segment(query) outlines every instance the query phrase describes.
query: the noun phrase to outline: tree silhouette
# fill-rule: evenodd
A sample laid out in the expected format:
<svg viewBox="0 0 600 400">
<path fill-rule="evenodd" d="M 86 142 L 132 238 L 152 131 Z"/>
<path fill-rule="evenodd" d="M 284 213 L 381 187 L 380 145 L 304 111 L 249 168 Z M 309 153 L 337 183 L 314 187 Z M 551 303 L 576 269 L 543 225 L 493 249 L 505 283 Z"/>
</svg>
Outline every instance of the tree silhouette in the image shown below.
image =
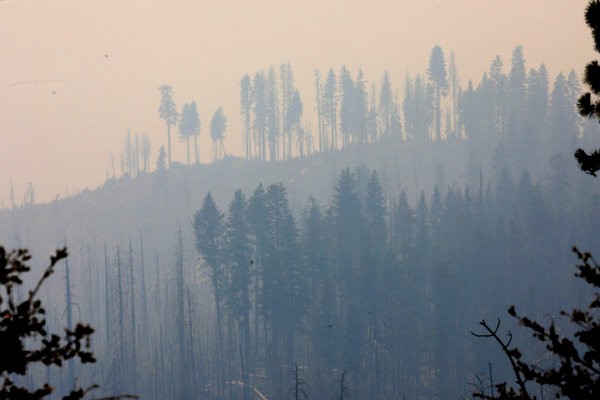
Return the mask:
<svg viewBox="0 0 600 400">
<path fill-rule="evenodd" d="M 446 96 L 448 87 L 447 77 L 445 63 L 444 54 L 440 46 L 436 45 L 431 52 L 429 63 L 429 67 L 427 72 L 430 80 L 434 86 L 435 90 L 435 140 L 441 140 L 441 95 Z"/>
<path fill-rule="evenodd" d="M 321 100 L 321 104 L 325 125 L 330 129 L 331 140 L 329 143 L 329 148 L 337 148 L 337 108 L 338 102 L 337 85 L 338 87 L 336 76 L 332 68 L 330 68 L 323 89 Z"/>
<path fill-rule="evenodd" d="M 590 91 L 585 93 L 580 97 L 577 105 L 580 115 L 592 119 L 600 119 L 600 89 L 600 65 L 596 59 L 586 65 L 584 76 L 584 83 L 589 87 Z M 588 3 L 585 15 L 586 24 L 591 28 L 596 51 L 600 53 L 600 1 L 594 0 Z M 590 156 L 582 149 L 577 149 L 575 156 L 582 170 L 590 175 L 595 176 L 595 172 L 600 170 L 600 154 L 595 150 Z"/>
<path fill-rule="evenodd" d="M 394 97 L 388 73 L 386 69 L 383 76 L 380 94 L 380 100 L 379 105 L 382 130 L 382 135 L 385 137 L 389 137 L 391 132 L 392 118 L 393 109 L 395 106 L 394 101 Z M 439 72 L 435 72 L 436 74 Z"/>
<path fill-rule="evenodd" d="M 244 141 L 246 158 L 251 160 L 252 156 L 251 127 L 252 90 L 252 83 L 249 75 L 245 74 L 240 83 L 240 101 L 242 112 L 244 127 Z"/>
<path fill-rule="evenodd" d="M 221 158 L 224 154 L 224 149 L 223 142 L 225 130 L 226 130 L 227 120 L 224 114 L 222 107 L 219 107 L 212 117 L 211 124 L 211 137 L 213 141 L 213 159 L 216 160 Z"/>
<path fill-rule="evenodd" d="M 301 157 L 303 154 L 303 144 L 301 136 L 302 134 L 301 120 L 303 113 L 303 106 L 301 98 L 299 93 L 297 89 L 296 89 L 293 94 L 290 101 L 286 116 L 286 123 L 287 129 L 291 132 L 295 131 L 296 134 L 299 138 L 298 142 L 299 146 L 299 150 Z M 291 143 L 291 135 L 292 134 L 288 133 L 288 139 Z M 288 158 L 291 157 L 291 152 L 288 151 Z"/>
<path fill-rule="evenodd" d="M 172 98 L 173 92 L 171 85 L 164 85 L 160 86 L 161 96 L 160 104 L 159 109 L 160 118 L 164 120 L 167 126 L 167 143 L 168 149 L 167 156 L 168 164 L 170 167 L 171 161 L 171 127 L 175 125 L 178 119 L 178 115 L 175 104 Z"/>
<path fill-rule="evenodd" d="M 254 116 L 253 123 L 254 133 L 257 137 L 253 141 L 258 148 L 254 151 L 260 161 L 266 160 L 266 142 L 267 118 L 266 84 L 264 73 L 260 72 L 255 74 L 252 85 L 252 109 Z"/>
<path fill-rule="evenodd" d="M 575 331 L 572 339 L 564 335 L 556 328 L 553 320 L 550 326 L 545 326 L 526 317 L 518 315 L 513 305 L 509 309 L 509 314 L 519 320 L 520 324 L 531 330 L 534 338 L 543 343 L 553 357 L 552 367 L 544 368 L 522 360 L 522 353 L 516 348 L 510 348 L 512 333 L 508 331 L 508 341 L 502 340 L 499 335 L 500 320 L 493 329 L 483 320 L 479 323 L 486 331 L 480 334 L 472 333 L 474 336 L 495 338 L 510 362 L 518 384 L 518 391 L 507 387 L 506 383 L 497 384 L 498 397 L 475 393 L 476 397 L 488 399 L 496 398 L 503 399 L 528 399 L 535 398 L 529 394 L 526 383 L 533 380 L 540 385 L 554 387 L 558 390 L 557 396 L 572 399 L 595 399 L 600 398 L 600 324 L 597 311 L 600 307 L 600 293 L 596 292 L 587 310 L 574 309 L 570 311 L 561 311 L 561 315 L 574 325 Z M 579 259 L 575 276 L 579 277 L 596 289 L 600 289 L 600 266 L 588 252 L 582 252 L 574 246 L 573 251 Z"/>
<path fill-rule="evenodd" d="M 51 334 L 47 331 L 46 311 L 38 297 L 39 290 L 46 280 L 53 274 L 58 263 L 68 256 L 67 248 L 58 249 L 50 258 L 50 263 L 33 289 L 23 301 L 17 303 L 15 296 L 23 282 L 23 275 L 31 269 L 27 262 L 32 258 L 27 249 L 7 251 L 0 245 L 0 319 L 0 392 L 0 399 L 25 400 L 38 400 L 50 395 L 54 389 L 47 383 L 38 389 L 21 386 L 12 382 L 15 375 L 25 376 L 31 366 L 42 364 L 47 366 L 54 365 L 61 367 L 76 357 L 83 363 L 92 363 L 96 361 L 90 349 L 90 339 L 94 329 L 87 325 L 79 323 L 72 329 L 65 329 L 65 335 Z M 98 386 L 94 385 L 87 388 L 74 388 L 63 400 L 81 399 Z M 104 399 L 129 398 L 136 398 L 128 394 L 127 396 L 111 397 Z"/>
<path fill-rule="evenodd" d="M 184 104 L 179 122 L 179 131 L 181 140 L 186 141 L 187 151 L 187 163 L 190 164 L 190 155 L 189 142 L 191 137 L 194 137 L 195 142 L 200 130 L 201 125 L 197 110 L 196 101 L 191 101 L 193 102 Z M 196 162 L 198 162 L 197 151 L 195 153 Z M 195 144 L 195 149 L 197 150 L 196 142 Z"/>
</svg>

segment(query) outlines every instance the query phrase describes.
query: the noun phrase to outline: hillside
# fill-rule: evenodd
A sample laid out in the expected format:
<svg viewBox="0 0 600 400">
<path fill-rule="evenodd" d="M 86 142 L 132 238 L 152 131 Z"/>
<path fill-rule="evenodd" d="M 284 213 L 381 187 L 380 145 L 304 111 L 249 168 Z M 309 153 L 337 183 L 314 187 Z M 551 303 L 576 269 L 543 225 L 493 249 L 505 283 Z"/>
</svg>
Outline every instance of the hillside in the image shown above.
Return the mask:
<svg viewBox="0 0 600 400">
<path fill-rule="evenodd" d="M 255 341 L 252 347 L 270 379 L 255 381 L 256 388 L 273 395 L 283 390 L 283 365 L 288 365 L 295 346 L 297 362 L 308 364 L 307 380 L 326 374 L 319 384 L 323 390 L 340 377 L 335 375 L 340 367 L 357 373 L 365 368 L 347 349 L 369 348 L 376 322 L 370 319 L 372 299 L 379 298 L 386 323 L 395 327 L 384 335 L 385 351 L 394 353 L 393 369 L 382 369 L 377 374 L 394 385 L 377 387 L 368 375 L 361 376 L 359 383 L 365 391 L 413 393 L 416 397 L 429 397 L 435 390 L 447 390 L 459 394 L 469 376 L 495 354 L 493 346 L 468 340 L 468 332 L 480 318 L 502 316 L 510 301 L 534 315 L 558 305 L 566 298 L 578 301 L 586 294 L 568 281 L 564 266 L 570 262 L 570 247 L 577 242 L 582 248 L 598 248 L 596 235 L 590 235 L 597 219 L 597 189 L 590 190 L 589 177 L 579 172 L 569 156 L 533 161 L 544 168 L 526 174 L 498 156 L 501 150 L 476 152 L 469 141 L 349 145 L 345 149 L 269 164 L 230 158 L 207 165 L 174 165 L 171 168 L 137 176 L 112 179 L 95 189 L 47 204 L 25 205 L 0 212 L 0 240 L 6 247 L 29 247 L 35 256 L 34 265 L 44 265 L 45 255 L 66 242 L 72 255 L 68 258 L 79 318 L 96 327 L 94 347 L 99 355 L 99 364 L 82 372 L 82 382 L 100 382 L 109 394 L 126 390 L 157 397 L 177 391 L 183 399 L 189 389 L 212 397 L 211 385 L 225 385 L 221 369 L 226 365 L 232 383 L 240 379 L 231 304 L 226 307 L 225 348 L 219 347 L 215 327 L 218 326 L 210 266 L 196 251 L 192 219 L 209 190 L 222 211 L 227 211 L 234 192 L 239 188 L 249 197 L 261 182 L 266 187 L 273 183 L 282 182 L 300 233 L 291 259 L 277 258 L 276 268 L 293 265 L 299 275 L 309 273 L 307 258 L 317 247 L 324 258 L 317 268 L 330 269 L 330 275 L 314 278 L 301 323 L 290 325 L 286 312 L 279 322 L 254 297 L 251 316 Z M 339 207 L 340 172 L 348 167 L 363 211 L 357 210 L 340 220 L 335 207 Z M 277 333 L 277 326 L 296 326 L 284 342 L 292 343 L 287 349 L 287 364 L 267 363 L 268 347 L 257 342 Z M 51 325 L 63 326 L 64 284 L 57 274 L 42 294 L 48 299 Z M 383 222 L 367 229 L 368 184 L 376 170 L 382 187 Z M 310 242 L 305 209 L 315 198 L 322 213 L 321 240 Z M 170 367 L 162 352 L 197 354 Z M 204 389 L 187 385 L 192 372 L 205 383 Z M 335 331 L 323 331 L 318 318 L 328 318 L 330 327 L 340 325 Z M 315 358 L 326 349 L 338 349 L 318 364 Z M 255 296 L 265 282 L 253 274 Z M 328 317 L 320 314 L 328 302 L 335 305 Z M 380 231 L 381 241 L 373 242 L 367 232 Z M 384 268 L 375 275 L 365 278 L 365 269 Z M 249 257 L 258 258 L 258 241 Z M 332 299 L 322 289 L 336 288 Z M 507 373 L 499 360 L 498 374 Z M 376 290 L 365 285 L 373 278 Z M 344 263 L 353 267 L 342 273 Z M 59 380 L 58 371 L 50 380 Z"/>
</svg>

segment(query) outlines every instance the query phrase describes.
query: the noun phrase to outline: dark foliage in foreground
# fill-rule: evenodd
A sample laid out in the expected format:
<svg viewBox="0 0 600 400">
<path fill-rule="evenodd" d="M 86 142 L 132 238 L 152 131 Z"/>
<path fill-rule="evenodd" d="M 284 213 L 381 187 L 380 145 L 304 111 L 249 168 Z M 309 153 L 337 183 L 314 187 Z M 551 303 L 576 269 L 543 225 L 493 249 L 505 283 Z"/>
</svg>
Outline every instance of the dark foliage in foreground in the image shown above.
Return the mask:
<svg viewBox="0 0 600 400">
<path fill-rule="evenodd" d="M 580 98 L 577 106 L 581 116 L 596 119 L 600 118 L 600 101 L 597 97 L 600 93 L 600 66 L 596 60 L 587 64 L 585 69 L 584 82 L 589 88 L 591 92 L 584 93 Z M 586 23 L 591 29 L 595 44 L 595 50 L 600 53 L 600 2 L 596 0 L 589 2 L 585 16 Z M 575 157 L 579 163 L 581 170 L 595 177 L 595 172 L 600 170 L 600 154 L 598 150 L 593 152 L 591 155 L 587 155 L 584 150 L 578 149 L 575 154 Z"/>
<path fill-rule="evenodd" d="M 553 387 L 557 396 L 573 399 L 600 399 L 600 320 L 597 315 L 600 307 L 600 293 L 596 292 L 587 310 L 576 309 L 561 312 L 562 316 L 568 319 L 576 328 L 572 338 L 562 335 L 553 322 L 549 326 L 545 326 L 527 317 L 518 315 L 513 305 L 508 309 L 509 314 L 518 319 L 520 323 L 531 331 L 534 338 L 543 343 L 545 347 L 553 356 L 553 362 L 551 367 L 544 368 L 529 362 L 523 361 L 522 353 L 516 348 L 508 348 L 513 335 L 508 331 L 509 341 L 505 343 L 498 335 L 499 321 L 494 330 L 484 321 L 479 322 L 485 328 L 486 333 L 473 335 L 480 337 L 492 337 L 498 341 L 512 366 L 518 386 L 517 391 L 503 383 L 496 385 L 497 395 L 491 394 L 476 393 L 475 397 L 490 399 L 529 399 L 537 397 L 529 395 L 526 383 L 532 381 L 544 387 Z M 591 254 L 575 248 L 573 250 L 580 261 L 575 275 L 597 289 L 600 288 L 600 267 Z"/>
<path fill-rule="evenodd" d="M 96 361 L 90 349 L 90 338 L 94 330 L 88 325 L 79 323 L 73 330 L 66 329 L 64 336 L 49 333 L 46 328 L 46 312 L 37 296 L 44 281 L 52 275 L 58 262 L 68 256 L 67 248 L 59 249 L 50 258 L 50 263 L 34 288 L 22 302 L 15 301 L 16 288 L 23 284 L 23 274 L 32 269 L 26 263 L 32 258 L 27 249 L 7 251 L 0 245 L 0 337 L 0 378 L 2 382 L 0 389 L 0 400 L 39 400 L 51 394 L 54 389 L 46 383 L 38 389 L 19 386 L 10 378 L 16 375 L 25 376 L 31 366 L 40 363 L 62 367 L 67 360 L 78 358 L 83 363 L 92 363 Z M 81 399 L 98 386 L 93 385 L 87 388 L 74 389 L 62 399 L 67 400 Z M 134 396 L 124 396 L 130 398 Z"/>
</svg>

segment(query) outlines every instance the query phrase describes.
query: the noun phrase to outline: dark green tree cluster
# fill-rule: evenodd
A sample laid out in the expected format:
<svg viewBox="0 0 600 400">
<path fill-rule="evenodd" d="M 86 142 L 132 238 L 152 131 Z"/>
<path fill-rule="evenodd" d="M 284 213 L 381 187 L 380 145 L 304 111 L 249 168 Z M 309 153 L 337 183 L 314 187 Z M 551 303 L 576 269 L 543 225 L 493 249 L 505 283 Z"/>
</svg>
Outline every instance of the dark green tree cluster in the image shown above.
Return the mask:
<svg viewBox="0 0 600 400">
<path fill-rule="evenodd" d="M 258 187 L 248 199 L 237 190 L 226 213 L 221 212 L 209 193 L 194 219 L 197 251 L 208 270 L 216 307 L 218 370 L 204 380 L 218 382 L 219 394 L 230 391 L 231 382 L 241 382 L 246 398 L 255 388 L 267 396 L 286 395 L 285 383 L 296 365 L 301 366 L 310 398 L 325 398 L 342 370 L 357 396 L 433 396 L 436 392 L 460 395 L 470 372 L 467 365 L 486 362 L 479 345 L 469 342 L 464 334 L 468 322 L 500 303 L 508 291 L 534 313 L 561 300 L 544 290 L 537 290 L 527 283 L 542 276 L 541 288 L 548 289 L 561 271 L 536 264 L 525 248 L 545 249 L 549 257 L 561 258 L 556 245 L 566 239 L 559 228 L 564 218 L 578 218 L 575 210 L 555 207 L 548 197 L 553 185 L 534 184 L 526 173 L 515 183 L 508 174 L 501 175 L 494 186 L 482 187 L 475 196 L 469 189 L 448 188 L 445 193 L 436 188 L 428 199 L 423 192 L 412 207 L 405 192 L 387 196 L 377 173 L 358 168 L 353 172 L 345 168 L 338 177 L 331 203 L 324 207 L 311 198 L 298 219 L 291 213 L 285 188 L 280 184 Z M 581 232 L 571 232 L 569 238 L 586 236 L 583 224 Z M 520 276 L 518 282 L 511 283 L 510 276 Z"/>
</svg>

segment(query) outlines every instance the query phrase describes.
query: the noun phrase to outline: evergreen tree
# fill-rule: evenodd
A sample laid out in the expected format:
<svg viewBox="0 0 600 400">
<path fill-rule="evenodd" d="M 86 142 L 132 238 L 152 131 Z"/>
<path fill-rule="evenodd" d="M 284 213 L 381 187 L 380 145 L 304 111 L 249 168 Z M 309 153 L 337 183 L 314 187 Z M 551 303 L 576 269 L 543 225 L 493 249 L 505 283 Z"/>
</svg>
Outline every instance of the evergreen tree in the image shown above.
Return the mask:
<svg viewBox="0 0 600 400">
<path fill-rule="evenodd" d="M 561 153 L 566 150 L 575 148 L 577 131 L 575 124 L 574 126 L 575 121 L 570 117 L 572 106 L 569 102 L 569 93 L 566 79 L 563 73 L 559 73 L 556 78 L 552 92 L 550 96 L 550 118 L 549 125 L 550 127 L 548 149 L 549 147 L 550 154 Z"/>
<path fill-rule="evenodd" d="M 300 154 L 302 157 L 304 152 L 303 139 L 303 129 L 301 125 L 301 120 L 303 113 L 303 106 L 301 98 L 299 93 L 297 89 L 296 89 L 293 94 L 290 101 L 286 116 L 287 120 L 286 124 L 290 133 L 288 134 L 289 136 L 288 140 L 292 141 L 291 140 L 291 133 L 295 132 L 299 149 Z M 287 157 L 290 158 L 292 153 L 289 151 Z"/>
<path fill-rule="evenodd" d="M 358 250 L 360 249 L 359 240 L 359 235 L 362 229 L 362 214 L 360 204 L 360 200 L 357 192 L 355 176 L 348 168 L 342 170 L 336 184 L 332 205 L 335 227 L 334 237 L 335 247 L 335 258 L 337 265 L 336 275 L 340 282 L 341 286 L 340 300 L 342 308 L 348 307 L 347 303 L 350 299 L 350 295 L 355 288 L 356 283 L 353 278 L 354 269 L 358 262 L 359 256 Z"/>
<path fill-rule="evenodd" d="M 532 163 L 542 158 L 542 151 L 543 147 L 542 140 L 542 134 L 546 131 L 546 127 L 548 115 L 548 79 L 547 72 L 543 63 L 538 70 L 534 69 L 530 69 L 527 79 L 527 90 L 525 98 L 525 106 L 528 112 L 524 114 L 524 126 L 523 133 L 516 152 L 517 158 L 521 165 L 529 169 L 533 168 Z"/>
<path fill-rule="evenodd" d="M 227 285 L 227 277 L 223 268 L 224 226 L 224 215 L 217 207 L 209 191 L 205 197 L 201 209 L 194 214 L 193 228 L 194 228 L 196 250 L 202 257 L 210 271 L 210 276 L 215 305 L 216 317 L 217 339 L 217 393 L 219 394 L 223 391 L 224 375 L 224 334 L 223 329 L 224 313 Z"/>
<path fill-rule="evenodd" d="M 224 134 L 226 130 L 227 120 L 223 111 L 222 107 L 219 107 L 212 117 L 211 122 L 211 137 L 213 141 L 213 160 L 221 159 L 225 153 L 223 144 Z"/>
<path fill-rule="evenodd" d="M 252 272 L 251 268 L 253 263 L 251 256 L 248 224 L 246 220 L 247 208 L 245 197 L 241 190 L 237 190 L 229 206 L 228 215 L 225 225 L 224 246 L 224 252 L 227 265 L 229 280 L 227 295 L 227 301 L 230 312 L 236 322 L 240 340 L 240 354 L 242 374 L 244 389 L 244 400 L 251 399 L 250 390 L 250 383 L 249 366 L 254 365 L 253 356 L 251 352 L 251 339 L 250 312 L 252 307 L 250 296 Z"/>
<path fill-rule="evenodd" d="M 290 62 L 287 63 L 282 63 L 280 67 L 281 93 L 282 96 L 281 101 L 281 107 L 283 142 L 282 151 L 283 158 L 286 158 L 286 138 L 287 140 L 287 158 L 291 157 L 291 147 L 293 126 L 288 123 L 295 118 L 289 117 L 288 114 L 292 106 L 293 98 L 297 91 L 294 86 L 294 77 L 292 67 Z"/>
<path fill-rule="evenodd" d="M 574 70 L 571 70 L 567 76 L 567 80 L 568 102 L 573 106 L 569 108 L 568 118 L 569 122 L 569 126 L 574 127 L 577 138 L 579 138 L 580 134 L 580 116 L 577 109 L 577 100 L 580 96 L 581 92 L 581 88 L 578 76 Z"/>
<path fill-rule="evenodd" d="M 462 94 L 459 100 L 460 119 L 459 123 L 463 128 L 465 137 L 472 142 L 479 142 L 481 135 L 478 128 L 479 124 L 479 116 L 477 112 L 478 105 L 477 100 L 477 94 L 474 88 L 471 80 L 469 80 L 466 90 Z"/>
<path fill-rule="evenodd" d="M 414 125 L 414 132 L 415 140 L 422 141 L 427 141 L 430 137 L 429 132 L 434 119 L 433 87 L 424 82 L 420 75 L 417 75 L 414 82 L 414 94 L 412 97 L 413 105 L 411 109 L 413 113 L 411 117 Z"/>
<path fill-rule="evenodd" d="M 434 140 L 441 140 L 441 97 L 447 95 L 448 85 L 444 54 L 440 46 L 437 45 L 432 49 L 429 61 L 429 66 L 427 71 L 430 82 L 433 84 L 435 92 L 435 102 L 434 106 L 435 112 L 435 135 Z"/>
<path fill-rule="evenodd" d="M 280 134 L 280 113 L 278 97 L 278 85 L 275 70 L 271 67 L 268 73 L 268 78 L 266 84 L 266 107 L 267 115 L 266 117 L 267 139 L 269 143 L 270 155 L 270 160 L 273 161 L 277 160 L 278 156 L 278 146 Z M 285 154 L 285 149 L 283 149 L 283 154 Z"/>
<path fill-rule="evenodd" d="M 404 93 L 404 97 L 402 107 L 403 114 L 404 118 L 406 138 L 409 140 L 415 139 L 416 122 L 415 117 L 415 103 L 413 83 L 408 74 L 407 75 L 405 80 Z"/>
<path fill-rule="evenodd" d="M 507 124 L 508 133 L 513 140 L 522 134 L 523 119 L 525 112 L 526 86 L 526 72 L 524 55 L 522 46 L 517 46 L 512 53 L 512 65 L 508 80 L 508 120 Z"/>
<path fill-rule="evenodd" d="M 318 123 L 319 145 L 319 152 L 321 152 L 327 148 L 328 148 L 326 141 L 327 137 L 325 131 L 325 122 L 323 110 L 323 89 L 321 81 L 321 75 L 319 70 L 315 70 L 314 75 L 315 81 L 316 103 L 317 115 Z"/>
<path fill-rule="evenodd" d="M 354 94 L 354 102 L 353 131 L 354 135 L 353 140 L 359 143 L 366 143 L 368 140 L 368 109 L 369 109 L 367 93 L 365 87 L 366 83 L 364 79 L 363 72 L 359 69 L 355 83 Z"/>
<path fill-rule="evenodd" d="M 169 167 L 171 163 L 171 127 L 177 123 L 178 117 L 177 109 L 172 97 L 173 95 L 173 91 L 171 85 L 164 85 L 160 86 L 161 96 L 159 111 L 160 118 L 164 120 L 167 126 L 167 138 L 168 148 L 167 157 Z"/>
<path fill-rule="evenodd" d="M 388 236 L 387 229 L 387 214 L 383 190 L 377 172 L 373 171 L 367 184 L 365 203 L 366 218 L 368 226 L 368 234 L 371 239 L 374 253 L 382 256 L 385 248 L 387 247 L 387 240 Z"/>
<path fill-rule="evenodd" d="M 253 90 L 252 94 L 253 100 L 253 105 L 254 119 L 253 124 L 254 132 L 257 136 L 254 141 L 258 148 L 255 153 L 260 161 L 266 161 L 266 143 L 267 121 L 268 110 L 267 109 L 266 86 L 264 75 L 265 74 L 261 72 L 255 74 L 253 81 Z"/>
<path fill-rule="evenodd" d="M 368 112 L 366 119 L 366 140 L 372 142 L 376 142 L 378 139 L 379 130 L 378 123 L 377 107 L 376 96 L 376 91 L 374 83 L 371 85 L 370 98 Z"/>
<path fill-rule="evenodd" d="M 356 112 L 355 107 L 355 91 L 354 82 L 348 70 L 343 66 L 339 75 L 339 80 L 341 96 L 340 111 L 340 130 L 342 137 L 342 146 L 344 147 L 348 145 L 350 141 L 354 127 L 353 119 Z"/>
<path fill-rule="evenodd" d="M 600 101 L 597 97 L 600 92 L 600 65 L 596 59 L 587 64 L 584 75 L 584 82 L 589 88 L 591 92 L 587 92 L 580 97 L 578 104 L 579 111 L 582 116 L 590 118 L 600 119 Z M 596 52 L 600 52 L 600 2 L 593 0 L 588 3 L 585 15 L 586 24 L 590 27 L 594 41 Z"/>
<path fill-rule="evenodd" d="M 380 94 L 379 109 L 380 118 L 381 122 L 382 136 L 390 138 L 391 134 L 391 130 L 393 110 L 395 107 L 393 91 L 391 87 L 391 84 L 387 70 L 386 70 L 383 77 L 382 82 Z"/>
<path fill-rule="evenodd" d="M 462 137 L 461 136 L 458 127 L 458 99 L 462 90 L 460 85 L 457 67 L 456 64 L 454 51 L 452 50 L 450 54 L 448 69 L 448 77 L 450 89 L 452 104 L 452 117 L 451 119 L 452 135 L 458 138 Z"/>
<path fill-rule="evenodd" d="M 476 150 L 480 154 L 482 159 L 490 159 L 492 156 L 492 151 L 501 138 L 497 128 L 498 118 L 498 113 L 496 89 L 487 72 L 486 71 L 477 87 L 475 94 L 475 107 L 472 108 L 473 117 L 476 121 L 477 131 L 473 132 L 478 134 L 475 139 L 477 145 Z"/>
<path fill-rule="evenodd" d="M 252 159 L 252 149 L 251 126 L 252 93 L 252 83 L 249 75 L 245 74 L 240 83 L 240 100 L 244 131 L 244 142 L 246 159 Z"/>
<path fill-rule="evenodd" d="M 491 91 L 488 105 L 491 105 L 490 109 L 492 110 L 492 120 L 494 124 L 494 131 L 497 137 L 501 138 L 505 136 L 507 129 L 507 115 L 507 78 L 503 71 L 503 63 L 499 55 L 497 55 L 492 62 L 490 67 L 489 80 L 490 89 Z"/>
<path fill-rule="evenodd" d="M 281 383 L 283 365 L 291 366 L 294 362 L 295 333 L 303 315 L 304 305 L 304 278 L 298 267 L 298 232 L 295 221 L 289 208 L 285 187 L 280 183 L 269 185 L 264 198 L 266 207 L 266 244 L 262 262 L 262 300 L 264 317 L 269 324 L 269 334 L 270 338 L 268 359 L 272 369 L 269 375 L 273 377 L 274 385 L 273 389 L 275 393 L 282 391 Z"/>
<path fill-rule="evenodd" d="M 156 169 L 160 171 L 160 170 L 164 170 L 166 167 L 166 156 L 164 146 L 161 146 L 159 149 L 158 155 L 156 163 Z"/>
<path fill-rule="evenodd" d="M 409 206 L 405 190 L 402 191 L 393 212 L 392 227 L 392 247 L 400 260 L 407 260 L 412 254 L 412 250 L 414 246 L 415 215 L 413 209 Z"/>
<path fill-rule="evenodd" d="M 196 101 L 191 101 L 193 102 L 184 104 L 182 110 L 179 122 L 179 131 L 181 139 L 186 142 L 187 150 L 187 163 L 190 164 L 190 156 L 189 141 L 192 136 L 194 139 L 196 151 L 197 149 L 197 137 L 200 131 L 201 125 L 196 106 Z M 196 152 L 196 162 L 198 162 L 197 151 Z"/>
<path fill-rule="evenodd" d="M 399 111 L 397 106 L 397 102 L 398 101 L 394 100 L 394 104 L 391 112 L 390 129 L 390 133 L 391 137 L 398 139 L 396 140 L 401 140 L 403 137 L 403 132 L 401 120 Z"/>
<path fill-rule="evenodd" d="M 337 126 L 338 122 L 337 119 L 338 115 L 337 111 L 338 105 L 338 99 L 337 82 L 335 74 L 332 68 L 330 68 L 324 85 L 322 97 L 322 106 L 325 126 L 329 128 L 330 139 L 329 148 L 337 149 Z"/>
</svg>

